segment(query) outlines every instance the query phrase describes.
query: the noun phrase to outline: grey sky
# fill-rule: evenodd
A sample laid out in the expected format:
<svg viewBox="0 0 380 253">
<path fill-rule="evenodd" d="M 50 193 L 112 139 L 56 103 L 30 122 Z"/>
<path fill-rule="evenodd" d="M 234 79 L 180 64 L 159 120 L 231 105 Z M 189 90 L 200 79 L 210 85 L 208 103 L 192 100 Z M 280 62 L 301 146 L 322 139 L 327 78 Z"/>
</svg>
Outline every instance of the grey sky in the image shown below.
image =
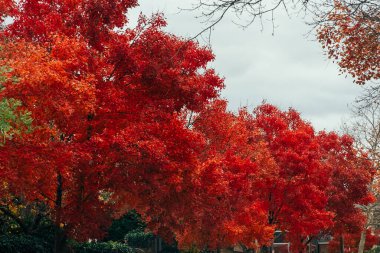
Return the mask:
<svg viewBox="0 0 380 253">
<path fill-rule="evenodd" d="M 336 64 L 331 61 L 323 54 L 320 44 L 314 40 L 314 36 L 304 36 L 310 29 L 301 18 L 294 16 L 289 20 L 285 12 L 281 11 L 275 16 L 277 25 L 272 36 L 272 26 L 270 22 L 265 22 L 263 32 L 258 22 L 244 30 L 232 23 L 230 17 L 225 18 L 212 32 L 211 43 L 216 59 L 212 65 L 220 75 L 225 78 L 226 88 L 221 95 L 229 101 L 231 110 L 236 110 L 241 106 L 247 106 L 251 109 L 260 103 L 263 99 L 284 109 L 292 107 L 301 112 L 303 117 L 312 122 L 317 130 L 338 130 L 343 118 L 348 116 L 349 112 L 347 105 L 353 102 L 355 97 L 359 95 L 361 88 L 352 82 L 350 78 L 340 75 Z M 179 13 L 178 8 L 190 7 L 195 0 L 162 0 L 158 1 L 146 0 L 140 0 L 140 6 L 131 12 L 134 20 L 140 11 L 147 15 L 159 11 L 163 12 L 168 22 L 166 30 L 175 34 L 186 37 L 192 37 L 205 27 L 195 17 L 198 13 L 183 11 Z"/>
</svg>

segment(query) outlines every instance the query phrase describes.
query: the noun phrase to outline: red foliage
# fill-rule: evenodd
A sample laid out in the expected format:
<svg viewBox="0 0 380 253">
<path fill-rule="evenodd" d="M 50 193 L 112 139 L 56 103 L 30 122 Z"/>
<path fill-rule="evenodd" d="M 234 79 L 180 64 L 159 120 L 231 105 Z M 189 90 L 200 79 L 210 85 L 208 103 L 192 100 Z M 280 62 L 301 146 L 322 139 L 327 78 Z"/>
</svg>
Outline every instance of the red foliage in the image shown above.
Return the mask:
<svg viewBox="0 0 380 253">
<path fill-rule="evenodd" d="M 137 5 L 137 0 L 60 0 L 56 1 L 22 0 L 16 2 L 17 7 L 13 14 L 14 22 L 8 29 L 8 34 L 29 40 L 48 41 L 52 40 L 50 35 L 58 32 L 70 37 L 80 37 L 91 45 L 101 47 L 103 46 L 104 41 L 109 41 L 111 35 L 114 28 L 121 28 L 127 23 L 126 13 L 129 9 Z"/>
<path fill-rule="evenodd" d="M 367 157 L 354 149 L 353 144 L 353 139 L 345 135 L 340 137 L 334 133 L 326 133 L 322 132 L 319 136 L 325 152 L 325 156 L 324 160 L 330 169 L 331 182 L 326 191 L 328 195 L 328 210 L 334 213 L 334 226 L 331 232 L 338 236 L 340 233 L 360 233 L 365 218 L 361 210 L 354 205 L 367 205 L 374 199 L 366 187 L 370 183 L 374 170 L 373 165 Z"/>
<path fill-rule="evenodd" d="M 316 134 L 310 124 L 304 121 L 296 111 L 290 110 L 284 112 L 269 104 L 260 105 L 251 115 L 243 108 L 237 115 L 226 111 L 226 102 L 217 99 L 224 82 L 206 65 L 213 60 L 213 53 L 192 41 L 187 41 L 161 31 L 166 22 L 161 15 L 155 15 L 151 19 L 141 16 L 137 27 L 120 31 L 127 23 L 126 12 L 137 3 L 133 0 L 62 0 L 58 1 L 34 0 L 13 1 L 15 9 L 9 12 L 14 20 L 1 34 L 6 38 L 1 44 L 0 65 L 10 67 L 9 77 L 15 77 L 17 81 L 7 80 L 0 91 L 0 97 L 15 98 L 22 102 L 20 109 L 30 111 L 33 119 L 33 132 L 26 132 L 7 141 L 0 153 L 0 169 L 2 184 L 13 194 L 25 197 L 29 201 L 40 200 L 50 207 L 51 219 L 69 235 L 80 240 L 101 237 L 113 217 L 133 208 L 143 215 L 151 229 L 166 239 L 176 237 L 181 247 L 192 246 L 215 248 L 240 243 L 253 248 L 270 243 L 275 228 L 286 231 L 294 248 L 302 249 L 308 237 L 324 231 L 346 233 L 360 225 L 361 217 L 353 204 L 365 204 L 369 198 L 366 186 L 371 175 L 367 170 L 370 165 L 353 148 L 350 138 L 324 133 Z"/>
<path fill-rule="evenodd" d="M 303 249 L 307 236 L 318 234 L 318 232 L 331 226 L 333 214 L 325 209 L 328 199 L 324 191 L 329 183 L 329 177 L 327 169 L 323 165 L 321 160 L 322 156 L 319 140 L 310 124 L 301 119 L 299 113 L 293 110 L 283 112 L 271 105 L 264 104 L 255 109 L 255 125 L 263 131 L 265 141 L 267 142 L 272 155 L 278 167 L 278 171 L 269 177 L 264 187 L 262 195 L 263 199 L 268 205 L 268 219 L 270 224 L 275 224 L 277 228 L 283 231 L 287 231 L 287 236 L 295 249 Z"/>
<path fill-rule="evenodd" d="M 216 101 L 194 119 L 194 129 L 203 135 L 207 143 L 201 155 L 201 159 L 198 169 L 197 192 L 198 200 L 196 204 L 195 222 L 187 226 L 185 232 L 178 238 L 182 244 L 187 245 L 194 244 L 199 247 L 220 248 L 240 243 L 252 248 L 268 243 L 273 236 L 274 227 L 267 223 L 267 213 L 265 205 L 260 199 L 261 179 L 275 166 L 265 143 L 260 140 L 258 131 L 248 123 L 253 119 L 244 109 L 237 116 L 226 111 L 226 101 Z"/>
<path fill-rule="evenodd" d="M 366 204 L 371 199 L 366 186 L 371 178 L 371 163 L 363 156 L 359 156 L 352 146 L 352 139 L 347 136 L 341 137 L 334 133 L 315 133 L 310 124 L 301 119 L 300 115 L 292 109 L 284 112 L 269 104 L 264 104 L 256 108 L 252 115 L 243 109 L 236 115 L 226 112 L 226 102 L 217 101 L 195 118 L 194 129 L 203 135 L 207 144 L 201 157 L 202 161 L 199 170 L 199 202 L 192 223 L 187 225 L 180 242 L 188 245 L 192 243 L 199 246 L 207 246 L 212 248 L 228 246 L 238 242 L 253 248 L 270 243 L 274 228 L 286 231 L 287 238 L 292 244 L 292 248 L 302 250 L 308 242 L 308 238 L 312 238 L 322 233 L 333 233 L 337 235 L 344 232 L 355 231 L 362 225 L 363 216 L 354 204 Z"/>
<path fill-rule="evenodd" d="M 380 78 L 380 51 L 379 38 L 380 24 L 378 21 L 378 13 L 369 5 L 364 12 L 359 8 L 345 5 L 338 0 L 334 1 L 335 7 L 328 17 L 329 22 L 324 22 L 318 31 L 319 35 L 319 40 L 327 51 L 329 57 L 337 61 L 342 71 L 350 74 L 358 84 L 363 84 L 367 81 L 372 80 L 376 80 Z M 367 15 L 374 15 L 372 18 Z"/>
<path fill-rule="evenodd" d="M 44 1 L 26 0 L 18 2 L 13 15 L 14 23 L 5 28 L 4 36 L 8 39 L 2 44 L 1 65 L 8 65 L 12 70 L 8 75 L 17 77 L 17 82 L 6 82 L 0 96 L 20 99 L 23 104 L 22 108 L 32 112 L 34 132 L 8 140 L 0 155 L 0 166 L 11 191 L 15 194 L 24 196 L 30 201 L 41 200 L 51 207 L 53 221 L 73 237 L 82 240 L 101 237 L 112 217 L 129 208 L 135 208 L 146 216 L 154 224 L 165 221 L 157 220 L 163 209 L 171 210 L 190 200 L 191 195 L 186 195 L 196 164 L 196 155 L 203 140 L 185 126 L 180 112 L 185 109 L 200 111 L 208 101 L 217 96 L 224 83 L 207 65 L 214 57 L 208 49 L 198 47 L 197 43 L 182 40 L 161 30 L 164 20 L 158 15 L 151 19 L 141 18 L 137 28 L 120 33 L 114 31 L 114 27 L 123 27 L 126 23 L 125 12 L 135 5 L 136 1 L 91 1 Z"/>
<path fill-rule="evenodd" d="M 343 234 L 344 240 L 344 251 L 348 253 L 353 253 L 358 251 L 358 247 L 360 239 L 360 232 L 358 233 L 347 233 Z M 378 231 L 373 232 L 369 230 L 367 230 L 365 248 L 365 250 L 370 250 L 373 246 L 378 245 L 380 237 Z M 329 252 L 335 253 L 336 252 L 340 252 L 340 236 L 336 237 L 334 237 L 332 241 L 329 242 Z"/>
<path fill-rule="evenodd" d="M 10 14 L 10 13 L 13 9 L 14 4 L 12 0 L 0 0 L 0 23 L 3 22 L 4 18 L 5 17 Z"/>
</svg>

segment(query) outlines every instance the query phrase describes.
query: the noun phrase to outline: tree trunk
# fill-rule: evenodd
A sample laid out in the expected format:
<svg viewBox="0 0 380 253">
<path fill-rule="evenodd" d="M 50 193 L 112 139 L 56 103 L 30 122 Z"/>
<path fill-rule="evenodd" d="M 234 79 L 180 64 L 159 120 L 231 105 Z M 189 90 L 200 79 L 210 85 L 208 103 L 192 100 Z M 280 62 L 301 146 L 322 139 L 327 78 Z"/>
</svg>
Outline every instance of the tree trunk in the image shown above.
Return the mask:
<svg viewBox="0 0 380 253">
<path fill-rule="evenodd" d="M 243 251 L 243 253 L 248 253 L 249 251 L 249 250 L 244 244 L 240 243 L 239 244 Z"/>
<path fill-rule="evenodd" d="M 65 234 L 60 228 L 56 228 L 54 240 L 54 253 L 66 253 L 67 251 L 67 238 Z"/>
<path fill-rule="evenodd" d="M 343 234 L 341 234 L 340 239 L 340 253 L 344 253 L 344 238 Z"/>
<path fill-rule="evenodd" d="M 358 253 L 363 253 L 364 251 L 365 244 L 366 240 L 366 229 L 364 229 L 361 231 L 361 235 L 358 248 Z"/>
<path fill-rule="evenodd" d="M 65 233 L 62 229 L 61 227 L 62 221 L 62 208 L 63 186 L 63 180 L 62 175 L 58 172 L 57 179 L 57 189 L 56 193 L 55 210 L 55 225 L 54 246 L 54 253 L 65 253 L 67 249 L 67 238 Z"/>
<path fill-rule="evenodd" d="M 272 247 L 268 246 L 262 246 L 260 252 L 263 253 L 271 253 L 272 249 Z"/>
</svg>

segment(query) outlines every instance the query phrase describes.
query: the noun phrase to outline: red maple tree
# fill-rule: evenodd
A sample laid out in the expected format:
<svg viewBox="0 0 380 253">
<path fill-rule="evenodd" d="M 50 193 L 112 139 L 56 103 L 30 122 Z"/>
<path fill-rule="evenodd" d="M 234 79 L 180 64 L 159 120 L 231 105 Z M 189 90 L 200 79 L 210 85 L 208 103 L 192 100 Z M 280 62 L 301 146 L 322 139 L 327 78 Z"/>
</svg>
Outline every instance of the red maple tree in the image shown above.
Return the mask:
<svg viewBox="0 0 380 253">
<path fill-rule="evenodd" d="M 353 139 L 348 135 L 339 136 L 335 133 L 328 133 L 322 132 L 319 134 L 320 142 L 324 150 L 324 161 L 326 166 L 330 168 L 330 185 L 325 189 L 328 196 L 328 200 L 327 209 L 334 213 L 333 226 L 329 228 L 328 233 L 334 236 L 336 241 L 347 234 L 358 236 L 365 222 L 365 217 L 361 209 L 356 205 L 367 205 L 375 200 L 369 191 L 367 186 L 369 185 L 375 172 L 374 165 L 366 155 L 357 150 L 353 146 Z"/>
<path fill-rule="evenodd" d="M 360 238 L 360 233 L 345 233 L 344 235 L 343 233 L 345 246 L 344 248 L 344 252 L 350 253 L 357 252 Z M 380 237 L 379 236 L 378 231 L 371 232 L 373 231 L 367 229 L 367 233 L 366 238 L 369 240 L 366 240 L 365 246 L 365 250 L 371 250 L 373 246 L 378 245 Z M 329 252 L 340 252 L 340 237 L 333 237 L 333 238 L 329 243 L 328 248 Z"/>
<path fill-rule="evenodd" d="M 199 47 L 195 42 L 183 40 L 160 30 L 166 23 L 160 14 L 149 19 L 142 16 L 136 28 L 117 31 L 127 24 L 126 12 L 136 5 L 136 1 L 125 0 L 115 1 L 94 0 L 86 1 L 45 1 L 27 0 L 16 2 L 12 14 L 13 22 L 2 31 L 1 65 L 9 66 L 12 70 L 6 75 L 17 78 L 16 83 L 10 80 L 2 84 L 1 97 L 13 98 L 22 102 L 20 109 L 29 111 L 33 119 L 33 132 L 7 140 L 0 155 L 0 167 L 9 191 L 30 201 L 41 201 L 51 208 L 51 217 L 57 227 L 55 252 L 63 250 L 67 236 L 82 240 L 101 237 L 114 215 L 120 214 L 127 209 L 134 208 L 143 213 L 152 226 L 158 222 L 162 210 L 154 206 L 164 206 L 166 211 L 179 205 L 173 200 L 188 201 L 185 193 L 190 184 L 197 152 L 202 139 L 185 126 L 181 111 L 185 109 L 200 111 L 209 100 L 217 96 L 224 83 L 207 65 L 214 57 L 208 49 Z"/>
<path fill-rule="evenodd" d="M 278 167 L 278 171 L 269 177 L 263 192 L 262 196 L 268 207 L 268 223 L 276 226 L 276 228 L 286 232 L 288 241 L 290 240 L 292 247 L 299 250 L 303 249 L 308 240 L 309 236 L 315 234 L 331 225 L 332 213 L 326 210 L 327 198 L 325 190 L 329 183 L 329 177 L 324 176 L 328 172 L 321 162 L 321 152 L 320 145 L 313 128 L 309 123 L 305 122 L 295 110 L 282 111 L 272 105 L 264 104 L 254 109 L 255 119 L 254 124 L 262 130 L 264 138 Z"/>
<path fill-rule="evenodd" d="M 373 3 L 360 2 L 350 5 L 348 2 L 336 0 L 334 3 L 334 8 L 327 17 L 327 22 L 323 22 L 318 31 L 318 39 L 326 50 L 330 58 L 338 62 L 342 72 L 346 72 L 352 76 L 358 84 L 363 84 L 370 80 L 376 80 L 380 78 L 380 64 L 379 53 L 380 49 L 379 40 L 380 23 L 379 20 L 378 5 Z"/>
<path fill-rule="evenodd" d="M 310 236 L 332 228 L 336 230 L 356 213 L 351 206 L 367 201 L 366 182 L 369 172 L 359 176 L 366 164 L 359 159 L 348 138 L 325 134 L 316 134 L 311 125 L 303 120 L 295 110 L 282 111 L 269 104 L 260 105 L 251 115 L 244 108 L 237 114 L 227 112 L 226 102 L 217 99 L 224 82 L 207 65 L 215 57 L 207 48 L 164 32 L 165 21 L 159 13 L 151 18 L 141 16 L 136 28 L 127 28 L 127 11 L 138 4 L 133 0 L 56 0 L 7 1 L 1 12 L 11 16 L 13 21 L 1 31 L 0 65 L 9 67 L 6 81 L 1 83 L 0 97 L 16 99 L 22 103 L 17 110 L 30 113 L 33 120 L 32 131 L 10 137 L 0 149 L 0 169 L 2 184 L 8 192 L 31 201 L 43 202 L 50 209 L 49 217 L 56 225 L 55 252 L 64 250 L 67 237 L 83 240 L 102 237 L 112 218 L 133 208 L 143 215 L 152 230 L 167 239 L 175 237 L 183 247 L 194 245 L 200 248 L 219 248 L 238 243 L 251 248 L 270 244 L 274 227 L 286 231 L 295 249 L 302 249 Z M 349 205 L 351 213 L 341 213 L 345 204 Z"/>
<path fill-rule="evenodd" d="M 260 198 L 260 189 L 265 173 L 269 173 L 274 165 L 265 142 L 261 141 L 259 132 L 249 124 L 253 117 L 245 110 L 240 110 L 238 115 L 227 111 L 227 101 L 217 100 L 190 121 L 193 125 L 194 130 L 202 135 L 206 143 L 201 153 L 198 169 L 198 177 L 194 184 L 197 188 L 197 198 L 193 200 L 194 206 L 194 221 L 187 225 L 184 232 L 178 238 L 180 243 L 186 246 L 196 246 L 202 249 L 207 248 L 211 249 L 222 248 L 238 244 L 248 248 L 256 248 L 269 242 L 273 236 L 274 227 L 267 223 L 266 207 Z"/>
</svg>

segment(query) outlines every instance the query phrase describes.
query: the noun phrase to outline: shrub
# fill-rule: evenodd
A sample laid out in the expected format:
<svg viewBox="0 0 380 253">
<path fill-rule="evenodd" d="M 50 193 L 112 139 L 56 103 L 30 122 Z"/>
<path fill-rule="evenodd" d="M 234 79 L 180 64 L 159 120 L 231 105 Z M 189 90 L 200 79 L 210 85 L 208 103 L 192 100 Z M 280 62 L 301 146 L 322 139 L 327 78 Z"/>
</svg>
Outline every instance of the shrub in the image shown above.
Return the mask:
<svg viewBox="0 0 380 253">
<path fill-rule="evenodd" d="M 380 253 L 380 246 L 376 246 L 371 249 L 365 252 L 370 253 Z"/>
<path fill-rule="evenodd" d="M 73 243 L 72 248 L 73 248 L 75 253 L 133 253 L 135 252 L 132 248 L 125 244 L 116 242 L 108 241 L 110 242 L 99 242 L 95 243 L 91 242 L 81 243 Z"/>
<path fill-rule="evenodd" d="M 52 249 L 50 245 L 46 242 L 39 238 L 28 235 L 4 235 L 0 236 L 0 252 L 24 253 L 51 253 Z"/>
<path fill-rule="evenodd" d="M 135 232 L 131 232 L 125 235 L 125 239 L 128 245 L 132 246 L 133 247 L 143 248 L 147 248 L 151 247 L 154 239 L 154 235 L 151 233 L 146 233 L 141 231 L 137 231 Z"/>
<path fill-rule="evenodd" d="M 120 219 L 114 220 L 111 226 L 108 230 L 108 234 L 106 238 L 104 239 L 107 241 L 121 241 L 125 239 L 125 235 L 132 232 L 137 230 L 142 231 L 145 229 L 146 225 L 139 214 L 135 211 L 133 210 L 131 211 L 130 211 L 122 217 Z"/>
</svg>

